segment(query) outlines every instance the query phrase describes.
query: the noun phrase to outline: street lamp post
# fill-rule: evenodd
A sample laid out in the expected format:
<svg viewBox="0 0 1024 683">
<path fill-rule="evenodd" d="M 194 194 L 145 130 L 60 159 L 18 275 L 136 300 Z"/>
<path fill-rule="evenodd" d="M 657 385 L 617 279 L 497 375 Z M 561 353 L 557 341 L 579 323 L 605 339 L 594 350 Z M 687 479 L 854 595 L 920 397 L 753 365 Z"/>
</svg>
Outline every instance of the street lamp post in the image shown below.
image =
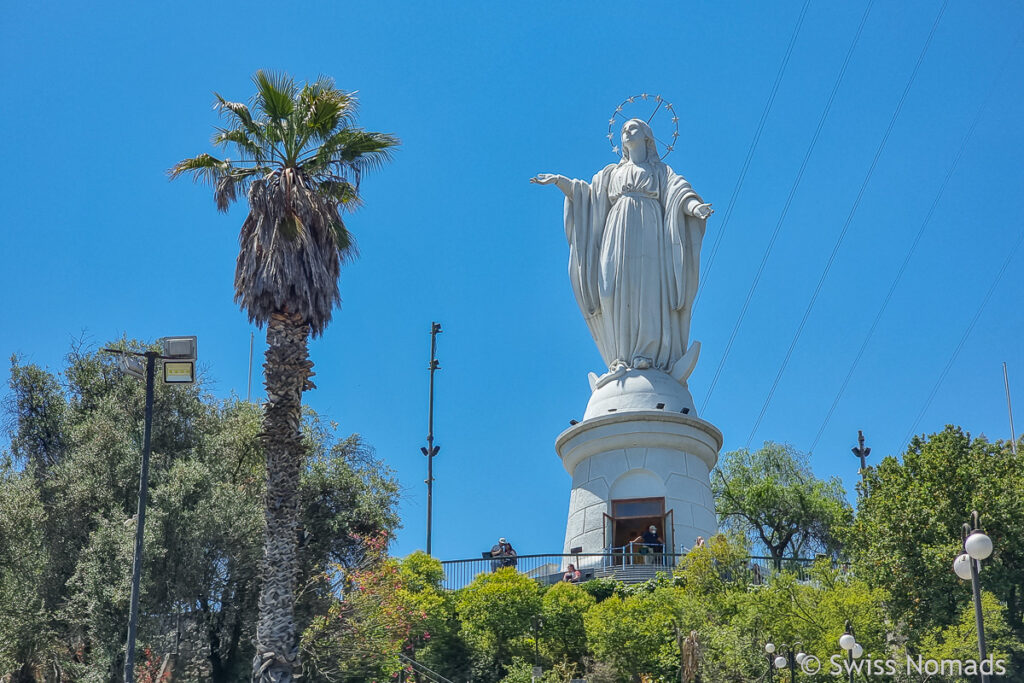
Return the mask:
<svg viewBox="0 0 1024 683">
<path fill-rule="evenodd" d="M 534 664 L 532 674 L 533 679 L 538 679 L 542 673 L 539 660 L 539 636 L 544 624 L 543 617 L 540 615 L 534 615 L 531 620 L 532 629 L 534 633 L 535 653 Z"/>
<path fill-rule="evenodd" d="M 135 649 L 139 610 L 145 516 L 147 503 L 153 409 L 155 386 L 155 368 L 157 359 L 165 359 L 164 381 L 168 383 L 190 383 L 195 380 L 194 363 L 196 356 L 196 337 L 174 337 L 162 339 L 163 351 L 159 353 L 154 351 L 138 352 L 107 348 L 102 350 L 119 355 L 123 369 L 130 375 L 145 379 L 145 397 L 144 430 L 132 572 L 129 616 L 124 673 L 124 683 L 134 683 Z M 139 358 L 145 358 L 144 376 L 141 371 Z"/>
<path fill-rule="evenodd" d="M 984 671 L 984 664 L 987 659 L 987 650 L 985 640 L 979 576 L 982 561 L 991 555 L 993 548 L 992 540 L 980 530 L 980 520 L 978 511 L 972 511 L 970 523 L 964 523 L 962 529 L 963 552 L 954 560 L 954 571 L 960 579 L 972 581 L 972 585 L 979 653 L 979 675 L 982 683 L 987 683 L 990 679 Z"/>
<path fill-rule="evenodd" d="M 790 682 L 795 681 L 797 676 L 797 666 L 802 664 L 807 655 L 798 648 L 802 645 L 802 641 L 797 641 L 790 645 L 782 644 L 778 647 L 782 649 L 776 654 L 777 649 L 776 645 L 770 642 L 765 644 L 765 650 L 769 658 L 769 681 L 772 681 L 773 669 L 782 669 L 788 667 L 790 671 Z"/>
<path fill-rule="evenodd" d="M 139 605 L 141 574 L 143 555 L 143 540 L 148 489 L 148 482 L 151 446 L 151 434 L 154 393 L 155 361 L 159 354 L 148 351 L 145 355 L 146 360 L 145 417 L 142 460 L 139 486 L 136 529 L 134 550 L 132 579 L 130 597 L 130 607 L 124 676 L 125 683 L 132 683 L 134 679 L 134 663 Z"/>
<path fill-rule="evenodd" d="M 853 660 L 860 657 L 863 653 L 863 647 L 856 641 L 853 628 L 851 623 L 848 619 L 845 623 L 845 629 L 844 633 L 839 639 L 839 644 L 841 648 L 847 651 L 849 683 L 854 683 L 854 673 Z"/>
</svg>

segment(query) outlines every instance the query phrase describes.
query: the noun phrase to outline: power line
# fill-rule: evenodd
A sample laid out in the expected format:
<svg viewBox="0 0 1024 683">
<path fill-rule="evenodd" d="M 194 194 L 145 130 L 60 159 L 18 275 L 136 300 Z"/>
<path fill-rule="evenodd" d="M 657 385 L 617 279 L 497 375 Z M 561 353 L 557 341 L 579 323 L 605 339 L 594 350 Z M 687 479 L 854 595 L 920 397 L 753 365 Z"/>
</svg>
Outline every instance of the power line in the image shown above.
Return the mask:
<svg viewBox="0 0 1024 683">
<path fill-rule="evenodd" d="M 1001 267 L 950 358 L 946 364 L 916 418 L 910 430 L 904 439 L 899 452 L 903 452 L 913 435 L 941 385 L 974 327 L 997 286 L 1001 280 L 1006 270 L 1024 239 L 1024 230 L 1021 231 L 1016 242 L 1008 254 Z"/>
<path fill-rule="evenodd" d="M 724 353 L 701 407 L 701 413 L 703 413 L 715 388 L 752 298 L 796 192 L 799 186 L 809 160 L 849 64 L 875 0 L 870 0 L 865 10 L 849 48 L 805 154 L 778 221 L 742 307 L 741 311 L 732 331 Z"/>
<path fill-rule="evenodd" d="M 988 104 L 1014 52 L 1016 45 L 1024 34 L 1024 25 L 1007 54 L 982 103 L 976 113 L 972 123 L 963 139 L 959 148 L 907 253 L 852 363 L 810 447 L 810 453 L 816 448 L 862 357 L 916 249 L 919 242 L 931 220 L 950 180 L 983 114 L 987 110 Z"/>
<path fill-rule="evenodd" d="M 926 55 L 939 24 L 948 4 L 948 0 L 944 0 L 935 19 L 905 87 L 872 159 L 855 199 L 809 301 L 789 347 L 747 440 L 748 448 L 765 415 L 780 381 L 786 369 L 818 297 L 861 202 L 889 138 Z"/>
<path fill-rule="evenodd" d="M 783 59 L 779 67 L 773 86 L 762 113 L 752 140 L 727 206 L 722 224 L 718 231 L 716 238 L 711 250 L 705 270 L 704 278 L 704 288 L 698 290 L 694 305 L 699 301 L 702 292 L 707 286 L 714 260 L 729 222 L 738 196 L 767 119 L 772 107 L 811 0 L 806 0 L 800 12 Z"/>
</svg>

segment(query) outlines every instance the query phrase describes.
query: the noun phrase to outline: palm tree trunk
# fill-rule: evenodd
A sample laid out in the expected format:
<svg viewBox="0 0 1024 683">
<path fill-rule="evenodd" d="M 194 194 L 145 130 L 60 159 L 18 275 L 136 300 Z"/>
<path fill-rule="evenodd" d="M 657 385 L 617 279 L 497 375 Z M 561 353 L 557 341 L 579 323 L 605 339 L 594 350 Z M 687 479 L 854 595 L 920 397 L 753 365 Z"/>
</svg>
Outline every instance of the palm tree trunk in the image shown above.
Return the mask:
<svg viewBox="0 0 1024 683">
<path fill-rule="evenodd" d="M 309 327 L 300 316 L 283 311 L 272 314 L 268 326 L 264 369 L 267 395 L 262 437 L 265 452 L 267 475 L 264 550 L 255 655 L 253 663 L 253 681 L 259 683 L 290 683 L 301 671 L 294 613 L 295 587 L 298 569 L 297 554 L 297 528 L 299 512 L 298 488 L 300 475 L 305 458 L 301 424 L 302 392 L 314 386 L 308 378 L 312 375 L 307 346 Z"/>
</svg>

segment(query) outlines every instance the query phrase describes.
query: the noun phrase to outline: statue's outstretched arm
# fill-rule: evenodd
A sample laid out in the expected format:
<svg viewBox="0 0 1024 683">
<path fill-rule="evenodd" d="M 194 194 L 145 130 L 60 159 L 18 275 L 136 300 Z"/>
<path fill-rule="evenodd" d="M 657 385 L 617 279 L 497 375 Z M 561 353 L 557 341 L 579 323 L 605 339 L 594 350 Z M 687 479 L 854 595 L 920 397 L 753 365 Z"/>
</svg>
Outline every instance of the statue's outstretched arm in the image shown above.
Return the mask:
<svg viewBox="0 0 1024 683">
<path fill-rule="evenodd" d="M 530 183 L 543 185 L 554 184 L 565 194 L 568 199 L 572 200 L 572 190 L 571 181 L 563 175 L 542 173 L 530 179 Z"/>
<path fill-rule="evenodd" d="M 694 216 L 701 219 L 707 219 L 714 211 L 711 207 L 711 203 L 702 203 L 700 199 L 694 196 L 689 198 L 686 202 L 684 208 L 684 213 Z"/>
</svg>

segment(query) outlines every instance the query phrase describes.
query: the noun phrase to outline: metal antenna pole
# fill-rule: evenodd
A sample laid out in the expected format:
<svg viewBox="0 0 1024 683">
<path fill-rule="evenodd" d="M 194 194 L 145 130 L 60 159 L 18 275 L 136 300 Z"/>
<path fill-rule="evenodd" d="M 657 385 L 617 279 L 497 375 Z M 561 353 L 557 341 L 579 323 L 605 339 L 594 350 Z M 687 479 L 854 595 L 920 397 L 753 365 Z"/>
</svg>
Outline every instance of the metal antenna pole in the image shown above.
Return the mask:
<svg viewBox="0 0 1024 683">
<path fill-rule="evenodd" d="M 861 477 L 857 484 L 858 494 L 861 495 L 865 493 L 864 481 L 864 477 L 866 469 L 866 459 L 871 451 L 870 447 L 865 447 L 865 439 L 862 430 L 858 430 L 858 446 L 851 449 L 853 454 L 860 459 L 860 466 L 859 473 Z"/>
<path fill-rule="evenodd" d="M 130 609 L 124 673 L 124 683 L 134 683 L 135 648 L 139 608 L 140 586 L 143 556 L 143 540 L 148 489 L 148 482 L 151 442 L 151 432 L 154 396 L 155 362 L 160 354 L 151 351 L 146 353 L 146 390 L 144 436 L 137 513 L 137 519 L 130 600 Z"/>
<path fill-rule="evenodd" d="M 1011 432 L 1011 446 L 1012 452 L 1015 456 L 1017 452 L 1016 440 L 1013 421 L 1012 408 L 1009 385 L 1008 381 L 1007 366 L 1006 362 L 1004 360 L 1003 365 L 1004 382 L 1008 408 L 1010 430 Z"/>
<path fill-rule="evenodd" d="M 866 448 L 864 447 L 865 439 L 862 430 L 858 430 L 858 447 L 852 448 L 853 454 L 860 459 L 860 473 L 863 474 L 863 472 L 866 468 L 866 459 L 871 451 L 870 447 Z"/>
<path fill-rule="evenodd" d="M 427 447 L 421 447 L 421 451 L 428 459 L 428 472 L 426 481 L 427 487 L 427 517 L 426 540 L 426 554 L 431 555 L 432 525 L 432 488 L 434 479 L 432 473 L 432 461 L 439 451 L 440 447 L 433 444 L 434 439 L 433 430 L 434 398 L 434 373 L 440 368 L 439 362 L 436 358 L 436 335 L 442 332 L 440 323 L 432 322 L 431 327 L 431 355 L 429 369 L 430 373 L 428 407 L 428 424 Z"/>
</svg>

